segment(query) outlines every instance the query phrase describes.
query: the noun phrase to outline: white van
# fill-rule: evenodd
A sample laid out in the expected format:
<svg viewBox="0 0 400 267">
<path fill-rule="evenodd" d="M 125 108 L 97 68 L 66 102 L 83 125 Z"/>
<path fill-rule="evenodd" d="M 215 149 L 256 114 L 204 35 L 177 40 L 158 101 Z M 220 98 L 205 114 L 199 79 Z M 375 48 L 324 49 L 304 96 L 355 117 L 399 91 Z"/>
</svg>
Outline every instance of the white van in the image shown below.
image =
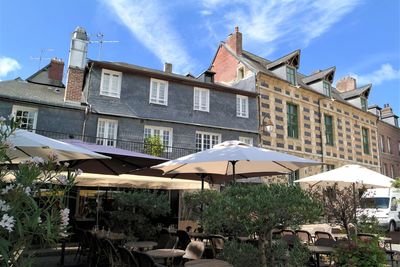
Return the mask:
<svg viewBox="0 0 400 267">
<path fill-rule="evenodd" d="M 363 195 L 361 201 L 361 209 L 358 215 L 365 215 L 369 217 L 376 217 L 380 225 L 384 227 L 390 231 L 394 231 L 398 228 L 400 228 L 400 220 L 399 216 L 400 208 L 400 189 L 394 188 L 380 188 L 376 189 L 368 189 Z"/>
</svg>

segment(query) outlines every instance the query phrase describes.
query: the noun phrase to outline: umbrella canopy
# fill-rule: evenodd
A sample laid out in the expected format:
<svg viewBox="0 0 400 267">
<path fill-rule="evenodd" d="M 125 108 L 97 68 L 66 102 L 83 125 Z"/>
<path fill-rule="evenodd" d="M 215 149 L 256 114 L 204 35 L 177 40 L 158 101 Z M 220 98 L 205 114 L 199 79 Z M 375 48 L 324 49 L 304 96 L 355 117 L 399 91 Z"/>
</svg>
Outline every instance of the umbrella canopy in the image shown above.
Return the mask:
<svg viewBox="0 0 400 267">
<path fill-rule="evenodd" d="M 200 181 L 196 181 L 184 179 L 168 179 L 164 177 L 145 176 L 133 175 L 129 175 L 125 174 L 117 176 L 113 175 L 103 175 L 84 173 L 75 178 L 75 182 L 76 182 L 78 186 L 99 187 L 106 187 L 129 188 L 141 188 L 154 189 L 177 190 L 200 189 L 202 185 Z M 207 182 L 204 188 L 209 189 L 210 188 Z"/>
<path fill-rule="evenodd" d="M 300 183 L 304 186 L 305 185 L 313 186 L 317 185 L 324 186 L 332 186 L 336 183 L 339 187 L 350 186 L 353 184 L 364 186 L 368 188 L 386 188 L 391 187 L 391 185 L 394 180 L 386 176 L 362 166 L 358 165 L 346 165 L 339 168 L 329 171 L 315 175 L 303 178 L 295 181 L 296 183 Z"/>
<path fill-rule="evenodd" d="M 90 159 L 94 158 L 101 159 L 108 159 L 109 157 L 93 152 L 93 151 L 56 140 L 37 134 L 24 130 L 19 129 L 9 136 L 8 141 L 12 143 L 15 149 L 8 149 L 6 152 L 7 156 L 11 159 L 11 163 L 17 164 L 31 157 L 40 157 L 47 160 L 51 155 L 56 155 L 59 161 L 65 161 L 83 159 Z"/>
<path fill-rule="evenodd" d="M 80 169 L 87 173 L 93 173 L 109 175 L 116 175 L 128 173 L 136 169 L 148 167 L 168 161 L 167 159 L 146 154 L 112 147 L 83 142 L 84 141 L 73 139 L 66 139 L 61 141 L 97 152 L 110 157 L 112 159 L 99 159 L 79 160 L 71 163 L 71 167 Z"/>
<path fill-rule="evenodd" d="M 213 148 L 189 155 L 157 165 L 151 168 L 162 170 L 164 174 L 171 175 L 188 173 L 219 175 L 226 178 L 225 180 L 235 179 L 236 175 L 244 177 L 250 177 L 272 175 L 289 173 L 303 167 L 322 164 L 315 161 L 294 156 L 287 154 L 248 145 L 239 141 L 226 141 L 213 147 Z"/>
</svg>

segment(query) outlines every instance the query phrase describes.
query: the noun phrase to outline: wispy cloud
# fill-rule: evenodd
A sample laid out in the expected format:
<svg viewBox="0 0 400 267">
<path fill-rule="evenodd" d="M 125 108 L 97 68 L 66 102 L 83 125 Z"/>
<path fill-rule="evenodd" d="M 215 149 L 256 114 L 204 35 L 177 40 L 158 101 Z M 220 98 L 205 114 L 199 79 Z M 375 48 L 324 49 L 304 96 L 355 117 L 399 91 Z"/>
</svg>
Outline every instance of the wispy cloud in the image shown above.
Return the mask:
<svg viewBox="0 0 400 267">
<path fill-rule="evenodd" d="M 0 56 L 0 77 L 4 77 L 8 75 L 11 72 L 21 69 L 21 67 L 20 65 L 15 59 L 7 57 Z"/>
<path fill-rule="evenodd" d="M 169 14 L 172 14 L 163 3 L 163 1 L 151 0 L 111 0 L 103 2 L 112 9 L 122 24 L 126 26 L 135 37 L 140 42 L 158 57 L 162 63 L 169 62 L 173 64 L 175 69 L 179 72 L 188 72 L 192 67 L 191 61 L 178 33 L 171 24 Z"/>
<path fill-rule="evenodd" d="M 400 80 L 400 69 L 397 70 L 393 68 L 391 64 L 383 64 L 379 69 L 367 74 L 361 75 L 353 74 L 349 75 L 352 76 L 356 78 L 358 84 L 366 84 L 371 83 L 374 85 L 379 85 L 386 81 L 395 80 L 397 79 Z"/>
<path fill-rule="evenodd" d="M 334 24 L 342 19 L 345 15 L 349 13 L 359 4 L 361 0 L 271 0 L 267 1 L 263 0 L 233 0 L 229 1 L 215 0 L 203 0 L 202 5 L 201 14 L 206 14 L 205 19 L 214 20 L 212 24 L 216 28 L 222 29 L 229 32 L 233 31 L 233 26 L 238 25 L 248 41 L 250 48 L 255 48 L 266 47 L 260 51 L 255 51 L 261 53 L 268 54 L 281 44 L 295 42 L 304 46 L 308 45 L 309 42 L 327 32 Z"/>
</svg>

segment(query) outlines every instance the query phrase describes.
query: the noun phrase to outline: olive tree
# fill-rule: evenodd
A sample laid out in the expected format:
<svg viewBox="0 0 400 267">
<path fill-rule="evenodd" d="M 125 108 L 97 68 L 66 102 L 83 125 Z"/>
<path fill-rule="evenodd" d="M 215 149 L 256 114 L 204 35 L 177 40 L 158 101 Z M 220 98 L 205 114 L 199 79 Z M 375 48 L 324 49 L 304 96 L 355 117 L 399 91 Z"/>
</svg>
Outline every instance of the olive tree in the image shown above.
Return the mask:
<svg viewBox="0 0 400 267">
<path fill-rule="evenodd" d="M 262 266 L 267 266 L 267 253 L 268 249 L 271 244 L 269 242 L 272 230 L 279 225 L 286 227 L 290 226 L 295 227 L 301 224 L 317 220 L 321 214 L 322 210 L 320 202 L 316 200 L 307 192 L 296 186 L 289 186 L 277 184 L 265 185 L 251 185 L 235 184 L 226 188 L 218 194 L 214 193 L 213 198 L 207 197 L 208 202 L 204 208 L 201 218 L 201 223 L 208 232 L 217 233 L 222 231 L 230 233 L 234 235 L 258 235 L 258 244 L 260 260 Z"/>
</svg>

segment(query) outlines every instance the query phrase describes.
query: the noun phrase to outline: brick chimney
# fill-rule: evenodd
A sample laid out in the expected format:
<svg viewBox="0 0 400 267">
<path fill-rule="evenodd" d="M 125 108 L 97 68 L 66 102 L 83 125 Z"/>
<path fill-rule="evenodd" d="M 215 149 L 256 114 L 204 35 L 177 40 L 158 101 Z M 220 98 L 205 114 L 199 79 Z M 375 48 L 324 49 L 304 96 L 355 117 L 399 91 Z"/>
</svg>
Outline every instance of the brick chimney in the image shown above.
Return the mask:
<svg viewBox="0 0 400 267">
<path fill-rule="evenodd" d="M 235 52 L 237 56 L 241 56 L 242 54 L 242 34 L 243 33 L 239 32 L 239 27 L 237 26 L 235 27 L 235 31 L 234 33 L 229 35 L 227 39 L 226 44 Z"/>
<path fill-rule="evenodd" d="M 384 104 L 384 106 L 381 111 L 381 116 L 384 117 L 389 115 L 393 115 L 393 113 L 392 109 L 389 104 Z"/>
<path fill-rule="evenodd" d="M 56 81 L 61 82 L 63 78 L 64 63 L 62 59 L 54 58 L 52 58 L 50 64 L 50 66 L 48 72 L 48 79 Z"/>
<path fill-rule="evenodd" d="M 69 56 L 68 68 L 67 81 L 64 99 L 65 102 L 72 102 L 79 103 L 81 100 L 83 88 L 85 72 L 87 52 L 89 40 L 88 36 L 84 28 L 78 26 L 72 34 Z"/>
<path fill-rule="evenodd" d="M 337 81 L 336 85 L 336 89 L 341 92 L 345 92 L 353 90 L 357 89 L 356 88 L 356 79 L 352 77 L 348 76 L 347 77 L 341 78 L 341 79 Z"/>
</svg>

